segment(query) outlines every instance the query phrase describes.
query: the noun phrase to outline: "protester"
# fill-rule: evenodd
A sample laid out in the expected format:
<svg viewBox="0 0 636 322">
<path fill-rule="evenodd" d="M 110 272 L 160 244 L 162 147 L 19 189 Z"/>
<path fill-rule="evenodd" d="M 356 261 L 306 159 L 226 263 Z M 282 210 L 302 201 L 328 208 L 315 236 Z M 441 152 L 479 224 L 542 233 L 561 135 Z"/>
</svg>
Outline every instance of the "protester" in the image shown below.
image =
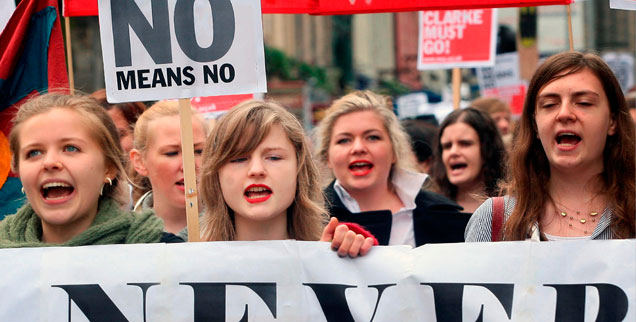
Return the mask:
<svg viewBox="0 0 636 322">
<path fill-rule="evenodd" d="M 200 192 L 206 209 L 203 221 L 203 239 L 208 241 L 257 240 L 277 240 L 292 239 L 310 241 L 332 241 L 332 246 L 341 255 L 357 256 L 366 254 L 373 244 L 373 239 L 350 231 L 346 225 L 338 225 L 334 219 L 325 227 L 326 215 L 319 183 L 318 172 L 313 161 L 302 127 L 294 116 L 275 102 L 250 100 L 240 104 L 219 119 L 206 143 L 201 173 Z"/>
<path fill-rule="evenodd" d="M 178 100 L 156 102 L 139 117 L 134 130 L 134 147 L 130 152 L 130 158 L 135 171 L 130 171 L 134 185 L 133 198 L 136 202 L 134 211 L 154 210 L 157 216 L 164 220 L 166 231 L 185 237 L 187 223 L 183 164 L 182 153 L 180 118 Z M 192 126 L 195 161 L 195 170 L 198 171 L 205 140 L 209 130 L 205 121 L 193 111 Z"/>
<path fill-rule="evenodd" d="M 416 167 L 419 172 L 429 174 L 433 163 L 433 151 L 432 147 L 434 143 L 435 137 L 437 130 L 433 125 L 427 126 L 421 124 L 414 120 L 402 121 L 402 125 L 410 138 L 412 150 L 416 157 L 417 166 Z"/>
<path fill-rule="evenodd" d="M 12 153 L 12 169 L 19 175 L 28 201 L 16 214 L 8 216 L 0 223 L 0 247 L 37 247 L 50 245 L 69 246 L 134 243 L 149 243 L 180 240 L 176 236 L 163 233 L 163 223 L 149 211 L 139 214 L 120 210 L 118 199 L 126 199 L 119 190 L 126 177 L 124 169 L 125 160 L 117 138 L 117 130 L 111 119 L 94 99 L 83 96 L 71 96 L 59 94 L 46 94 L 32 99 L 23 104 L 14 119 L 9 139 Z"/>
<path fill-rule="evenodd" d="M 613 73 L 606 63 L 597 55 L 574 52 L 566 52 L 549 57 L 536 71 L 530 83 L 518 130 L 515 136 L 510 162 L 511 178 L 506 187 L 507 196 L 497 206 L 493 206 L 493 199 L 488 200 L 475 211 L 466 232 L 466 241 L 517 240 L 556 240 L 635 238 L 635 180 L 635 130 L 620 87 Z"/>
<path fill-rule="evenodd" d="M 494 121 L 502 136 L 505 136 L 512 133 L 511 122 L 511 116 L 510 107 L 506 103 L 499 99 L 494 97 L 481 97 L 476 99 L 471 103 L 471 107 L 472 107 L 488 114 Z"/>
<path fill-rule="evenodd" d="M 317 128 L 317 154 L 324 165 L 331 169 L 335 179 L 325 190 L 330 214 L 342 221 L 349 221 L 361 224 L 377 237 L 381 245 L 404 245 L 419 246 L 426 243 L 463 242 L 463 231 L 469 217 L 459 212 L 461 208 L 453 202 L 442 196 L 431 192 L 420 190 L 428 175 L 407 170 L 413 168 L 408 155 L 410 149 L 408 136 L 402 129 L 386 98 L 369 91 L 357 91 L 349 94 L 334 102 Z"/>
<path fill-rule="evenodd" d="M 120 143 L 125 153 L 129 153 L 133 146 L 133 129 L 138 118 L 144 111 L 147 107 L 141 102 L 129 102 L 113 104 L 107 102 L 105 89 L 101 89 L 92 93 L 91 96 L 99 101 L 102 106 L 107 112 L 116 126 L 119 136 Z"/>
<path fill-rule="evenodd" d="M 434 171 L 435 180 L 440 193 L 453 200 L 464 208 L 464 212 L 471 213 L 483 202 L 485 196 L 494 196 L 497 192 L 497 184 L 504 176 L 504 168 L 506 153 L 499 133 L 492 119 L 485 113 L 473 108 L 466 108 L 454 111 L 447 116 L 440 126 L 436 145 Z"/>
</svg>

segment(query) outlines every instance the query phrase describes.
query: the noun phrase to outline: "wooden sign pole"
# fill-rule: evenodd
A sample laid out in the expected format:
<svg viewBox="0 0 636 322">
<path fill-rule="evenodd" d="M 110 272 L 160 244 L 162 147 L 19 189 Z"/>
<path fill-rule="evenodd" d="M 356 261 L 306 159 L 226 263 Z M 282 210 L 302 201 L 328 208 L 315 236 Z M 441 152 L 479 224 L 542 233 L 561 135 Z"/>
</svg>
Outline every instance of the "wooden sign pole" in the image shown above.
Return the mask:
<svg viewBox="0 0 636 322">
<path fill-rule="evenodd" d="M 573 34 L 572 20 L 571 9 L 571 5 L 569 4 L 565 6 L 567 7 L 567 19 L 568 25 L 569 45 L 569 49 L 570 51 L 574 51 Z"/>
<path fill-rule="evenodd" d="M 196 242 L 201 241 L 199 225 L 199 216 L 197 192 L 197 186 L 195 170 L 192 122 L 192 114 L 191 110 L 190 99 L 179 99 L 180 120 L 183 163 L 185 190 L 186 206 L 188 242 Z"/>
<path fill-rule="evenodd" d="M 64 17 L 65 23 L 65 36 L 67 60 L 68 70 L 68 74 L 70 90 L 70 94 L 73 95 L 75 91 L 73 67 L 72 56 L 71 31 L 70 33 L 70 17 Z"/>
<path fill-rule="evenodd" d="M 453 100 L 453 107 L 455 110 L 459 109 L 460 105 L 461 95 L 460 91 L 461 85 L 461 69 L 459 68 L 453 68 L 452 73 L 452 78 Z"/>
</svg>

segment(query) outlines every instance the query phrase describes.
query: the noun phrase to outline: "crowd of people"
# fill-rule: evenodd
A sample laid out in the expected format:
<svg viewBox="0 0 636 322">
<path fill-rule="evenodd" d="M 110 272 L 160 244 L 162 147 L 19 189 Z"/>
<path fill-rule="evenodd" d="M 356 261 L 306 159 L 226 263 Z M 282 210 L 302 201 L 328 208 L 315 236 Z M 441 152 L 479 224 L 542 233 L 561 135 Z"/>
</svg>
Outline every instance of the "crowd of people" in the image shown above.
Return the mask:
<svg viewBox="0 0 636 322">
<path fill-rule="evenodd" d="M 194 148 L 200 200 L 201 238 L 206 241 L 296 240 L 329 242 L 338 255 L 354 257 L 368 253 L 373 245 L 417 245 L 468 241 L 605 239 L 636 238 L 636 200 L 635 125 L 621 88 L 609 67 L 596 55 L 568 51 L 548 58 L 537 70 L 530 83 L 520 120 L 512 122 L 509 108 L 498 99 L 477 99 L 471 107 L 451 112 L 436 129 L 418 127 L 416 123 L 400 124 L 389 98 L 369 91 L 354 91 L 333 102 L 311 137 L 294 116 L 278 103 L 264 99 L 243 102 L 218 119 L 212 127 L 195 113 L 192 119 Z M 88 96 L 49 93 L 29 100 L 18 110 L 9 139 L 13 171 L 19 175 L 27 201 L 23 207 L 0 222 L 0 247 L 23 247 L 172 242 L 188 240 L 178 103 L 161 101 L 146 109 L 142 104 L 107 104 L 101 92 Z"/>
</svg>

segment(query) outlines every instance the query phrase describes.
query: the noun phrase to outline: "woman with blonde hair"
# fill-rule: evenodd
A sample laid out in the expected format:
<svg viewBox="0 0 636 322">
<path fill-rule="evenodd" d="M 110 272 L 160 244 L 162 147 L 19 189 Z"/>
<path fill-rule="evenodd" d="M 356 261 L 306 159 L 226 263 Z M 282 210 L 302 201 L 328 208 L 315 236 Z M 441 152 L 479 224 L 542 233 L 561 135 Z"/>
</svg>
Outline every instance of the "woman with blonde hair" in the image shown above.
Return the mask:
<svg viewBox="0 0 636 322">
<path fill-rule="evenodd" d="M 180 121 L 178 101 L 159 101 L 146 110 L 138 119 L 134 131 L 134 147 L 130 152 L 130 157 L 134 171 L 130 171 L 134 185 L 132 199 L 136 201 L 134 211 L 153 209 L 158 217 L 163 218 L 167 232 L 179 233 L 181 237 L 185 237 L 187 223 L 184 178 L 181 143 Z M 197 172 L 201 160 L 201 156 L 206 137 L 209 131 L 207 124 L 198 114 L 194 113 L 192 120 L 193 139 L 195 156 L 195 164 Z"/>
<path fill-rule="evenodd" d="M 127 177 L 124 170 L 125 161 L 115 125 L 103 109 L 94 99 L 84 96 L 56 94 L 47 94 L 31 99 L 21 106 L 14 120 L 9 140 L 12 153 L 12 168 L 19 175 L 28 201 L 15 215 L 7 216 L 0 224 L 0 247 L 80 246 L 85 245 L 134 243 L 151 243 L 163 241 L 182 241 L 175 236 L 163 232 L 163 224 L 151 211 L 137 214 L 119 209 L 122 202 L 126 202 L 128 196 L 120 190 Z"/>
<path fill-rule="evenodd" d="M 608 65 L 598 55 L 575 52 L 564 52 L 548 58 L 536 71 L 529 85 L 523 112 L 514 139 L 510 159 L 511 176 L 506 187 L 506 197 L 489 199 L 476 210 L 467 228 L 466 241 L 517 240 L 557 240 L 635 238 L 636 199 L 635 132 L 620 86 Z"/>
<path fill-rule="evenodd" d="M 325 227 L 327 217 L 319 184 L 318 172 L 313 161 L 302 127 L 295 117 L 278 104 L 270 101 L 249 100 L 240 104 L 219 119 L 206 143 L 201 171 L 200 192 L 205 208 L 202 236 L 206 241 L 256 240 L 273 240 L 292 239 L 310 241 L 332 241 L 332 245 L 342 255 L 356 256 L 368 252 L 373 243 L 371 238 L 352 232 L 344 224 L 336 227 L 337 221 L 333 220 Z"/>
<path fill-rule="evenodd" d="M 389 99 L 369 91 L 361 91 L 351 93 L 334 102 L 317 128 L 318 149 L 317 154 L 321 162 L 331 170 L 336 179 L 325 189 L 330 215 L 341 220 L 355 222 L 370 230 L 378 239 L 381 245 L 404 245 L 419 246 L 427 243 L 462 242 L 464 228 L 468 220 L 468 215 L 459 213 L 460 207 L 443 196 L 420 189 L 427 179 L 427 175 L 411 171 L 413 164 L 408 136 L 401 127 L 393 111 Z"/>
</svg>

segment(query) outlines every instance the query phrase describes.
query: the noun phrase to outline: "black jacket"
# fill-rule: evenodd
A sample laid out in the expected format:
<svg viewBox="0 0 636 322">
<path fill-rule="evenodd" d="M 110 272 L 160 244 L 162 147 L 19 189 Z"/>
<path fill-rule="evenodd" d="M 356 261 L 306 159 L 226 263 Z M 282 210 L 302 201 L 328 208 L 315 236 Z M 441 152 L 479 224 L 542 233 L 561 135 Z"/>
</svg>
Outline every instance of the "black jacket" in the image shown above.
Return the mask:
<svg viewBox="0 0 636 322">
<path fill-rule="evenodd" d="M 445 243 L 464 242 L 464 231 L 471 214 L 460 212 L 461 207 L 449 199 L 441 195 L 427 191 L 419 191 L 415 201 L 416 207 L 413 211 L 413 222 L 416 246 L 431 243 Z M 356 213 L 351 213 L 344 205 L 334 189 L 335 180 L 325 190 L 328 211 L 332 217 L 337 217 L 339 221 L 356 223 L 368 230 L 377 238 L 380 245 L 388 245 L 392 222 L 392 214 L 390 210 L 371 211 Z"/>
</svg>

